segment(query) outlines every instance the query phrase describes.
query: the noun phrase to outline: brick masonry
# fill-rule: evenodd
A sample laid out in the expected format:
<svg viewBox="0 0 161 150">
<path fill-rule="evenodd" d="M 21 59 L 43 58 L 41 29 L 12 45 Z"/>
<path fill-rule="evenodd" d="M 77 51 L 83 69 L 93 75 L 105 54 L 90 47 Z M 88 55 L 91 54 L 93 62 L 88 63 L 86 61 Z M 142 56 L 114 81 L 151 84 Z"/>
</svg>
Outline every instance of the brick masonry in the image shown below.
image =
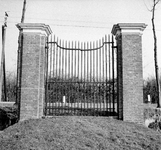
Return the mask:
<svg viewBox="0 0 161 150">
<path fill-rule="evenodd" d="M 119 105 L 118 109 L 119 115 L 119 119 L 140 123 L 143 123 L 143 88 L 142 65 L 142 38 L 141 33 L 147 25 L 144 24 L 118 24 L 113 26 L 112 34 L 116 35 L 117 43 L 118 46 L 117 57 L 118 88 L 118 101 Z M 47 26 L 43 24 L 18 24 L 17 26 L 22 32 L 23 37 L 22 58 L 22 74 L 21 93 L 20 120 L 23 120 L 31 118 L 40 118 L 43 114 L 44 105 L 45 81 L 45 44 L 47 36 L 51 33 L 51 29 Z"/>
<path fill-rule="evenodd" d="M 135 122 L 141 124 L 145 123 L 144 122 L 143 115 L 143 82 L 142 61 L 142 36 L 141 32 L 143 31 L 146 26 L 145 24 L 116 24 L 118 25 L 114 25 L 112 32 L 116 37 L 118 47 L 117 58 L 117 64 L 118 82 L 117 87 L 118 85 L 118 97 L 119 109 L 118 107 L 119 115 L 119 119 L 121 119 L 125 121 Z"/>
<path fill-rule="evenodd" d="M 51 32 L 49 27 L 44 25 L 45 24 L 19 24 L 18 27 L 21 31 L 23 28 L 22 37 L 23 35 L 22 54 L 22 69 L 21 88 L 21 92 L 20 113 L 20 120 L 25 120 L 31 118 L 39 118 L 43 116 L 45 89 L 45 46 L 47 38 L 47 37 L 50 33 Z"/>
<path fill-rule="evenodd" d="M 123 107 L 124 111 L 123 112 L 124 120 L 128 120 L 136 122 L 140 122 L 143 121 L 143 90 L 142 63 L 142 51 L 141 46 L 142 48 L 141 41 L 141 36 L 139 35 L 132 34 L 130 35 L 122 35 L 122 42 L 123 56 L 122 60 L 123 66 Z"/>
</svg>

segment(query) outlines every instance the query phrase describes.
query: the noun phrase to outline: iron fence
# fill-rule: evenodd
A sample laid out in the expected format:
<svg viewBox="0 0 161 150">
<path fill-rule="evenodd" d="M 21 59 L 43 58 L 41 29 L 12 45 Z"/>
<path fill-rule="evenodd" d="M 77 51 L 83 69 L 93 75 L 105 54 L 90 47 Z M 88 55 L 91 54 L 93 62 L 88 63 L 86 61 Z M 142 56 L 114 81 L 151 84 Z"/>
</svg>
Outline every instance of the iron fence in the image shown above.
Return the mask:
<svg viewBox="0 0 161 150">
<path fill-rule="evenodd" d="M 106 116 L 117 115 L 117 77 L 116 66 L 117 61 L 116 54 L 116 49 L 114 41 L 113 36 L 106 36 L 99 40 L 95 42 L 69 42 L 60 40 L 54 36 L 50 41 L 47 41 L 46 56 L 46 71 L 45 110 L 45 115 L 83 115 Z"/>
</svg>

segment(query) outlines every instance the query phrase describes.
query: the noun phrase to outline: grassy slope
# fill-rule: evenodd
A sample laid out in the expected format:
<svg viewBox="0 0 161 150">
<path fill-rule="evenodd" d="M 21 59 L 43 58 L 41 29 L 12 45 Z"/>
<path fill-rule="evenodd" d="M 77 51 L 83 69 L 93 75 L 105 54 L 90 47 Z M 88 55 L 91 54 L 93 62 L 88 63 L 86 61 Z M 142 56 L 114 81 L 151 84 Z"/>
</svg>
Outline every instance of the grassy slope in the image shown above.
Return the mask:
<svg viewBox="0 0 161 150">
<path fill-rule="evenodd" d="M 116 150 L 127 149 L 132 150 L 136 149 L 139 150 L 143 149 L 156 150 L 161 150 L 161 133 L 148 129 L 143 126 L 111 119 L 110 118 L 96 117 L 83 117 L 70 116 L 66 117 L 56 117 L 43 119 L 31 120 L 27 120 L 16 124 L 8 128 L 0 133 L 0 150 L 28 150 L 26 149 L 35 150 L 73 150 L 79 149 L 81 150 L 85 149 L 86 150 L 102 150 L 107 149 L 111 150 L 115 149 Z"/>
</svg>

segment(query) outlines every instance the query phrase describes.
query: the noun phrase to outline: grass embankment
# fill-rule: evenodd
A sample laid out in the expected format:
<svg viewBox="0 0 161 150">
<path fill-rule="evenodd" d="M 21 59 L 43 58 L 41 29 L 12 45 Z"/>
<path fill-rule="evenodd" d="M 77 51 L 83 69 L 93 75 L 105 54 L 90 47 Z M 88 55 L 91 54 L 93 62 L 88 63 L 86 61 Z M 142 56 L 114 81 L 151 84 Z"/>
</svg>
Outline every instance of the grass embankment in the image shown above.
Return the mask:
<svg viewBox="0 0 161 150">
<path fill-rule="evenodd" d="M 55 117 L 43 119 L 27 120 L 16 124 L 6 129 L 0 133 L 0 150 L 78 150 L 76 149 L 83 150 L 123 150 L 121 149 L 128 150 L 136 150 L 134 149 L 140 150 L 144 149 L 151 150 L 161 150 L 161 133 L 152 130 L 142 126 L 143 125 L 137 125 L 133 123 L 129 123 L 104 117 L 87 117 L 65 116 L 61 117 Z"/>
</svg>

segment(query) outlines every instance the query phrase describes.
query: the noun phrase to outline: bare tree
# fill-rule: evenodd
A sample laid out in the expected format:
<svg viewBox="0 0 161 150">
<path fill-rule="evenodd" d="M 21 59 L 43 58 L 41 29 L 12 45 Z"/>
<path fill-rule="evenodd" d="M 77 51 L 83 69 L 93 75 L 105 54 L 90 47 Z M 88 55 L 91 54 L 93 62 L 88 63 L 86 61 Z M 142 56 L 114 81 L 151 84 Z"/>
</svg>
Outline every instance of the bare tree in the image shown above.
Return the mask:
<svg viewBox="0 0 161 150">
<path fill-rule="evenodd" d="M 146 6 L 149 11 L 152 12 L 152 16 L 151 20 L 152 24 L 152 29 L 154 41 L 154 56 L 155 70 L 156 84 L 157 96 L 158 98 L 157 103 L 157 107 L 161 107 L 161 94 L 160 89 L 159 74 L 158 62 L 157 57 L 157 38 L 155 26 L 155 14 L 156 8 L 159 3 L 161 0 L 150 0 L 152 3 L 151 9 L 148 8 L 146 4 Z"/>
<path fill-rule="evenodd" d="M 155 25 L 155 19 L 154 21 L 155 17 L 155 12 L 157 4 L 161 1 L 161 0 L 153 0 L 153 5 L 151 10 L 152 14 L 152 20 L 151 18 L 152 23 L 152 27 L 154 42 L 154 56 L 155 68 L 156 82 L 157 87 L 158 99 L 157 107 L 160 107 L 161 105 L 161 97 L 160 93 L 161 95 L 160 91 L 160 87 L 159 76 L 159 71 L 157 57 L 157 39 Z"/>
<path fill-rule="evenodd" d="M 160 90 L 159 74 L 158 62 L 157 57 L 157 39 L 155 27 L 155 23 L 154 20 L 156 7 L 157 5 L 161 0 L 153 0 L 153 4 L 151 12 L 152 12 L 152 17 L 151 22 L 152 20 L 152 26 L 154 41 L 154 55 L 155 69 L 156 83 L 157 87 L 158 99 L 157 107 L 160 107 L 161 105 L 161 97 L 160 93 L 161 95 Z"/>
</svg>

